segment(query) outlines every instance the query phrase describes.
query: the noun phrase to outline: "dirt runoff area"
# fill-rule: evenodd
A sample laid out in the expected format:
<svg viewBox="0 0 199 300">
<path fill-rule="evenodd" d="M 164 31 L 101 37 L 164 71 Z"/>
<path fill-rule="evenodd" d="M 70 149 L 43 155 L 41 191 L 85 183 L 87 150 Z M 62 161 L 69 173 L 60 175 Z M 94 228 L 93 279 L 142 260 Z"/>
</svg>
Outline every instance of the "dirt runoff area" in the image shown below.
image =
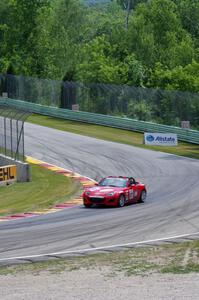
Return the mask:
<svg viewBox="0 0 199 300">
<path fill-rule="evenodd" d="M 102 266 L 103 268 L 71 270 L 65 270 L 54 274 L 48 271 L 42 271 L 37 274 L 30 274 L 29 272 L 13 274 L 0 275 L 0 300 L 7 300 L 63 300 L 115 300 L 126 299 L 124 300 L 143 299 L 170 299 L 192 299 L 196 300 L 199 299 L 199 273 L 179 274 L 150 274 L 142 276 L 136 275 L 126 276 L 123 272 L 113 273 L 111 268 Z"/>
<path fill-rule="evenodd" d="M 90 255 L 71 257 L 64 259 L 47 260 L 42 262 L 23 264 L 20 265 L 0 267 L 0 300 L 108 300 L 177 300 L 199 299 L 199 241 L 169 245 L 157 247 L 146 247 L 109 253 L 101 253 Z"/>
</svg>

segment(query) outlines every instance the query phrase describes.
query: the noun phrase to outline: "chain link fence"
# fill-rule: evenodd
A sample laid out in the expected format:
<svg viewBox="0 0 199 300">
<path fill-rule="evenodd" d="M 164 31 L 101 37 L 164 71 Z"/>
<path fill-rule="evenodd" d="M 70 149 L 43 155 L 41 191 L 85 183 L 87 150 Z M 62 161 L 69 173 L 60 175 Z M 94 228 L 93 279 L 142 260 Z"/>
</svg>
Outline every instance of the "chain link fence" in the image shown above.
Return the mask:
<svg viewBox="0 0 199 300">
<path fill-rule="evenodd" d="M 24 123 L 25 119 L 31 114 L 26 112 L 12 108 L 9 107 L 4 105 L 0 105 L 0 153 L 4 155 L 12 158 L 16 160 L 19 160 L 24 161 L 25 158 L 24 153 Z"/>
<path fill-rule="evenodd" d="M 19 76 L 0 74 L 0 94 L 5 95 L 13 99 L 18 99 L 39 104 L 83 111 L 116 116 L 122 116 L 134 119 L 153 122 L 167 125 L 180 126 L 182 121 L 189 121 L 192 129 L 199 129 L 199 94 L 186 92 L 174 91 L 167 91 L 159 89 L 150 89 L 137 87 L 133 87 L 125 85 L 122 86 L 106 84 L 91 84 L 50 80 Z"/>
</svg>

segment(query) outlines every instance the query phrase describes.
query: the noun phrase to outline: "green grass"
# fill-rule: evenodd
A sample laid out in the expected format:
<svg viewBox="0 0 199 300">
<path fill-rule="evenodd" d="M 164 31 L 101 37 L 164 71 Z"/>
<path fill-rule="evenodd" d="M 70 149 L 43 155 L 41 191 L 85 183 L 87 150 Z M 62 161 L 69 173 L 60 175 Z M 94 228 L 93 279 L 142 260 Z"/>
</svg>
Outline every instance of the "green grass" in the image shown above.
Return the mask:
<svg viewBox="0 0 199 300">
<path fill-rule="evenodd" d="M 64 176 L 45 169 L 41 167 L 35 165 L 31 165 L 31 175 L 32 179 L 31 182 L 21 183 L 15 183 L 8 186 L 0 186 L 0 216 L 2 216 L 22 212 L 29 212 L 41 209 L 50 207 L 54 204 L 60 203 L 69 199 L 75 195 L 80 189 L 80 185 L 76 182 L 69 178 Z"/>
<path fill-rule="evenodd" d="M 46 116 L 37 115 L 33 115 L 28 118 L 28 122 L 57 129 L 87 136 L 94 137 L 99 139 L 111 141 L 130 145 L 152 150 L 159 151 L 192 158 L 199 159 L 199 145 L 191 144 L 189 143 L 179 142 L 178 146 L 167 147 L 155 146 L 148 146 L 143 144 L 143 134 L 141 133 L 125 130 L 118 129 L 109 127 L 84 123 L 59 119 Z"/>
<path fill-rule="evenodd" d="M 159 246 L 134 248 L 130 250 L 108 253 L 91 254 L 86 256 L 76 256 L 64 259 L 56 259 L 43 262 L 4 267 L 0 267 L 0 275 L 13 274 L 13 275 L 19 272 L 28 272 L 36 275 L 43 271 L 47 271 L 51 273 L 57 273 L 65 271 L 70 271 L 82 269 L 88 269 L 86 270 L 97 268 L 109 267 L 110 272 L 107 276 L 115 276 L 119 273 L 123 273 L 127 276 L 137 275 L 146 276 L 152 273 L 166 273 L 181 274 L 199 272 L 199 241 L 195 241 L 193 242 L 187 242 L 183 243 Z"/>
</svg>

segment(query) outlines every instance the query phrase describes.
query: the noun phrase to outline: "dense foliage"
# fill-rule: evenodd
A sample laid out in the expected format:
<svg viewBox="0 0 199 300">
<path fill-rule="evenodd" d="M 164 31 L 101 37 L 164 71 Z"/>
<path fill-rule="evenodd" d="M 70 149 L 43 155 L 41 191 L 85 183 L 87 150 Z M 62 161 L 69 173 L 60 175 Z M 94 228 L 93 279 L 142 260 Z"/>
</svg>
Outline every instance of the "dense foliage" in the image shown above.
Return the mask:
<svg viewBox="0 0 199 300">
<path fill-rule="evenodd" d="M 19 74 L 30 76 L 60 80 L 116 84 L 125 84 L 139 87 L 186 91 L 199 93 L 199 1 L 191 0 L 123 0 L 102 1 L 64 0 L 1 0 L 0 13 L 0 73 Z"/>
</svg>

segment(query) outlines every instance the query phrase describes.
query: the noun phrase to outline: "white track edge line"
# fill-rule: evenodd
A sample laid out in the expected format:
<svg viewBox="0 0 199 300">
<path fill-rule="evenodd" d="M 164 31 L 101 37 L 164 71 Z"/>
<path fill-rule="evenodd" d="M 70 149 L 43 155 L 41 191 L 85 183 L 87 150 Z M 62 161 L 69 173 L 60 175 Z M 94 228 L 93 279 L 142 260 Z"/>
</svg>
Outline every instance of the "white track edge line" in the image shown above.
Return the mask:
<svg viewBox="0 0 199 300">
<path fill-rule="evenodd" d="M 51 256 L 55 256 L 67 254 L 73 254 L 78 253 L 91 252 L 100 250 L 115 249 L 113 248 L 123 247 L 140 245 L 149 243 L 165 241 L 170 241 L 174 239 L 184 238 L 187 237 L 192 236 L 199 235 L 199 232 L 195 232 L 195 233 L 186 234 L 182 235 L 168 237 L 166 238 L 162 238 L 158 239 L 135 242 L 123 244 L 119 244 L 107 246 L 98 247 L 94 248 L 89 248 L 73 250 L 50 253 L 49 253 L 34 255 L 20 256 L 16 257 L 2 258 L 1 257 L 0 262 L 3 261 L 19 260 L 23 260 L 42 257 Z"/>
</svg>

